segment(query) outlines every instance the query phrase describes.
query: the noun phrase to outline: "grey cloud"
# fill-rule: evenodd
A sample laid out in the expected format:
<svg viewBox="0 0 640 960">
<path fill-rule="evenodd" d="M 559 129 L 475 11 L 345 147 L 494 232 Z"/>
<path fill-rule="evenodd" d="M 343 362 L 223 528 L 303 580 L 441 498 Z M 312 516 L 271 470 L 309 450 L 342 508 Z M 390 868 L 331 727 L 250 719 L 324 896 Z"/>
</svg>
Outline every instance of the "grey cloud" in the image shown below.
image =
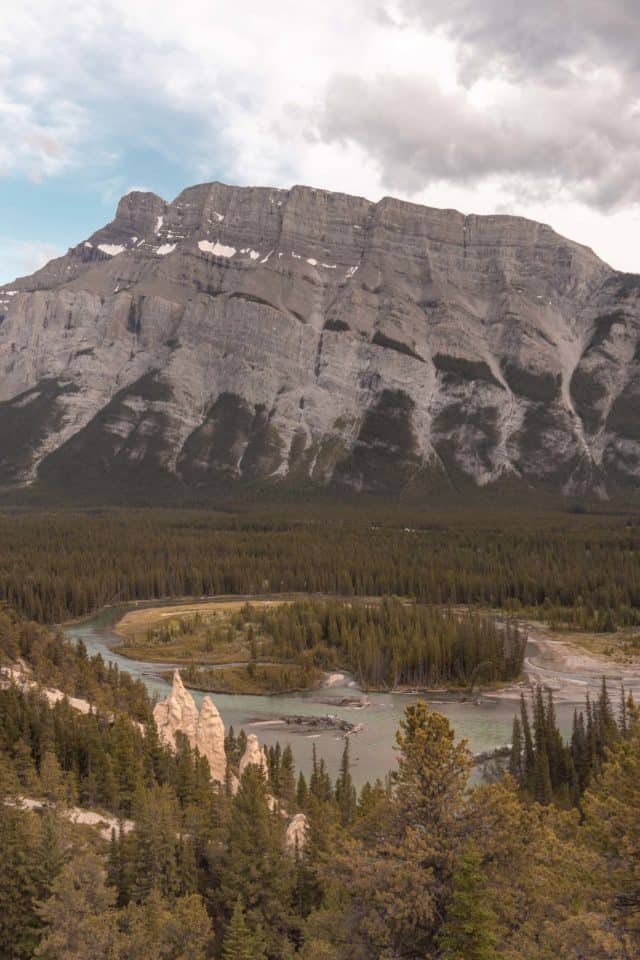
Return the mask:
<svg viewBox="0 0 640 960">
<path fill-rule="evenodd" d="M 561 88 L 522 86 L 491 109 L 475 107 L 464 90 L 447 95 L 422 77 L 387 76 L 372 80 L 347 74 L 331 80 L 317 128 L 318 137 L 328 142 L 355 142 L 378 162 L 386 189 L 415 193 L 438 181 L 473 184 L 496 175 L 516 193 L 548 197 L 563 186 L 578 199 L 604 209 L 640 201 L 640 122 L 629 99 L 613 103 L 609 93 L 574 79 Z"/>
<path fill-rule="evenodd" d="M 550 82 L 560 82 L 569 63 L 576 60 L 635 71 L 640 70 L 640 45 L 638 39 L 640 16 L 637 0 L 538 0 L 522 4 L 508 0 L 400 0 L 399 6 L 410 23 L 417 23 L 430 30 L 439 28 L 460 44 L 460 56 L 464 67 L 463 76 L 470 82 L 490 68 L 508 69 L 518 76 L 534 73 L 539 79 L 542 74 Z"/>
</svg>

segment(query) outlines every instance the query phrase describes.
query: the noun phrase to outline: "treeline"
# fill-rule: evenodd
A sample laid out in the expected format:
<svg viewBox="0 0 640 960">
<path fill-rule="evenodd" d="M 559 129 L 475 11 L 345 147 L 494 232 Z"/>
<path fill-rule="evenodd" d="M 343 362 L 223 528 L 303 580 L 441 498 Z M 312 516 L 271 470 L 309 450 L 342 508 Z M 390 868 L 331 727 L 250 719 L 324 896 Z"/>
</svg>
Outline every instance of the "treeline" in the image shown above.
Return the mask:
<svg viewBox="0 0 640 960">
<path fill-rule="evenodd" d="M 0 667 L 6 665 L 19 666 L 27 680 L 35 681 L 45 687 L 55 688 L 70 696 L 88 700 L 95 708 L 105 711 L 124 710 L 140 722 L 150 720 L 151 709 L 146 687 L 142 681 L 136 680 L 128 673 L 120 670 L 116 664 L 106 664 L 100 654 L 89 657 L 83 643 L 69 644 L 60 631 L 53 632 L 36 623 L 24 620 L 13 611 L 0 607 Z"/>
<path fill-rule="evenodd" d="M 584 711 L 574 710 L 572 735 L 568 743 L 564 741 L 557 723 L 553 696 L 549 690 L 545 696 L 540 685 L 536 688 L 533 698 L 531 718 L 525 698 L 521 697 L 520 716 L 514 717 L 509 771 L 526 797 L 544 805 L 554 802 L 562 806 L 580 806 L 582 796 L 591 783 L 599 776 L 610 753 L 620 742 L 631 737 L 635 705 L 631 696 L 627 697 L 622 689 L 618 716 L 612 705 L 604 677 L 597 701 L 592 703 L 588 694 Z"/>
<path fill-rule="evenodd" d="M 152 722 L 142 726 L 124 713 L 73 711 L 65 701 L 50 706 L 37 690 L 7 685 L 0 692 L 0 959 L 5 960 L 146 960 L 151 955 L 168 960 L 319 960 L 456 960 L 474 958 L 609 960 L 636 956 L 640 947 L 637 908 L 640 898 L 637 852 L 640 841 L 640 717 L 631 700 L 616 720 L 606 688 L 577 722 L 571 744 L 564 743 L 557 730 L 552 699 L 535 696 L 533 718 L 523 712 L 521 748 L 513 753 L 514 777 L 469 791 L 470 755 L 465 743 L 457 743 L 447 720 L 420 703 L 408 707 L 397 738 L 399 764 L 386 781 L 365 785 L 358 795 L 352 781 L 348 739 L 335 783 L 316 754 L 308 779 L 296 771 L 291 748 L 268 750 L 268 780 L 255 765 L 245 771 L 234 796 L 231 779 L 218 791 L 210 783 L 207 763 L 180 737 L 175 754 L 159 744 Z M 27 626 L 14 622 L 11 655 L 25 648 L 43 676 L 54 676 L 60 659 L 71 666 L 79 656 L 78 678 L 101 668 L 84 654 L 43 645 L 43 628 L 29 627 L 38 639 L 26 645 Z M 111 812 L 123 820 L 107 842 L 88 828 L 72 826 L 66 813 L 72 804 Z M 305 815 L 304 843 L 287 847 L 284 831 L 293 812 Z M 236 771 L 247 740 L 229 729 L 225 744 L 231 771 Z M 579 816 L 562 781 L 570 755 L 580 783 Z M 44 810 L 38 815 L 21 806 L 23 797 L 39 798 Z M 551 791 L 535 799 L 548 768 Z M 113 706 L 114 691 L 105 683 L 104 701 Z M 575 734 L 584 724 L 584 751 Z"/>
<path fill-rule="evenodd" d="M 397 737 L 399 764 L 386 783 L 365 786 L 358 797 L 351 781 L 348 740 L 335 783 L 316 757 L 310 778 L 296 777 L 291 752 L 271 750 L 268 782 L 259 767 L 247 767 L 235 797 L 200 780 L 197 763 L 180 749 L 173 760 L 176 782 L 146 784 L 143 773 L 133 795 L 133 828 L 113 831 L 110 844 L 70 827 L 65 817 L 64 777 L 40 770 L 40 788 L 47 802 L 41 818 L 20 808 L 18 797 L 27 787 L 4 753 L 0 811 L 0 853 L 3 869 L 0 891 L 0 957 L 4 960 L 146 960 L 150 956 L 174 960 L 430 960 L 490 960 L 502 956 L 514 960 L 618 960 L 638 956 L 640 884 L 637 871 L 640 813 L 640 720 L 632 705 L 626 735 L 612 744 L 582 797 L 580 814 L 525 798 L 511 777 L 468 791 L 470 756 L 464 742 L 457 743 L 447 720 L 420 703 L 408 707 Z M 304 845 L 286 848 L 283 797 L 291 809 L 303 810 L 307 823 Z M 230 755 L 238 757 L 243 741 L 229 734 Z"/>
<path fill-rule="evenodd" d="M 640 528 L 623 518 L 563 515 L 503 517 L 483 513 L 460 520 L 433 515 L 368 515 L 362 510 L 329 515 L 229 516 L 192 512 L 115 510 L 92 513 L 7 514 L 0 516 L 0 597 L 28 618 L 52 624 L 89 613 L 110 602 L 164 597 L 292 592 L 363 596 L 399 595 L 437 604 L 482 604 L 519 612 L 522 608 L 552 613 L 560 623 L 564 612 L 579 608 L 586 623 L 604 624 L 604 628 L 640 623 Z"/>
<path fill-rule="evenodd" d="M 449 609 L 405 603 L 395 598 L 384 598 L 380 604 L 309 600 L 268 607 L 247 605 L 240 611 L 245 624 L 255 625 L 272 641 L 266 649 L 270 655 L 280 659 L 311 663 L 323 669 L 341 667 L 352 671 L 366 687 L 388 688 L 403 685 L 430 687 L 446 684 L 466 685 L 474 681 L 491 682 L 513 679 L 521 673 L 526 641 L 524 633 L 512 624 L 498 625 L 493 617 L 474 613 L 457 613 Z"/>
</svg>

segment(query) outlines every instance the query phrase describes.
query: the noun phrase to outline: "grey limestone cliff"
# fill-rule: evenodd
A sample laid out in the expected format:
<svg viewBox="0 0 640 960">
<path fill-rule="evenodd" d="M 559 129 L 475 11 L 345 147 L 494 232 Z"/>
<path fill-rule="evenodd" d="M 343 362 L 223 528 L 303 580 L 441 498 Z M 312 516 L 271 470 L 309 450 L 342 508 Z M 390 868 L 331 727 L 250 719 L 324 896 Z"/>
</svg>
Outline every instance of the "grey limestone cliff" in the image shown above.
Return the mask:
<svg viewBox="0 0 640 960">
<path fill-rule="evenodd" d="M 386 198 L 379 202 L 307 188 L 238 188 L 215 183 L 188 188 L 171 204 L 150 193 L 131 193 L 120 201 L 114 221 L 31 276 L 0 288 L 0 486 L 38 484 L 67 489 L 163 487 L 216 493 L 255 483 L 328 486 L 351 491 L 419 491 L 431 484 L 484 486 L 506 480 L 571 492 L 588 490 L 604 495 L 636 483 L 640 472 L 640 276 L 616 273 L 586 248 L 559 236 L 549 226 L 510 216 L 469 216 Z"/>
</svg>

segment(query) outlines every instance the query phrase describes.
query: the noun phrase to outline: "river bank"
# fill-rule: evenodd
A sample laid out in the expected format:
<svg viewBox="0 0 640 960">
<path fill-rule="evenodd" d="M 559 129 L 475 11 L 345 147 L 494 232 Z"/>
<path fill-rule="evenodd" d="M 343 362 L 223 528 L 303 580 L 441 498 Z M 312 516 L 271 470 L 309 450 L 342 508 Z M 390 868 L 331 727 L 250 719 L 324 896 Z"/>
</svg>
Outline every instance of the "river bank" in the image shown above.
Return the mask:
<svg viewBox="0 0 640 960">
<path fill-rule="evenodd" d="M 525 675 L 522 682 L 508 689 L 484 691 L 475 699 L 463 701 L 440 694 L 362 692 L 347 674 L 335 679 L 330 689 L 331 713 L 350 723 L 362 723 L 364 728 L 352 741 L 351 756 L 354 780 L 358 785 L 384 775 L 396 765 L 395 735 L 406 706 L 421 698 L 448 718 L 458 737 L 466 739 L 473 754 L 489 751 L 510 742 L 513 719 L 518 710 L 521 691 L 528 695 L 538 681 L 548 685 L 564 679 L 553 671 L 557 648 L 539 641 L 547 639 L 532 625 L 525 661 Z M 285 715 L 318 716 L 322 690 L 301 693 L 269 696 L 220 694 L 214 697 L 226 728 L 259 733 L 260 741 L 268 746 L 291 744 L 298 768 L 307 774 L 311 770 L 313 745 L 325 760 L 330 773 L 334 776 L 338 773 L 344 743 L 341 733 L 331 729 L 308 731 L 280 720 Z M 114 628 L 125 612 L 141 605 L 121 604 L 106 608 L 89 619 L 67 625 L 65 631 L 70 640 L 83 640 L 89 654 L 100 653 L 106 662 L 111 662 L 144 682 L 151 696 L 160 699 L 166 698 L 169 687 L 160 674 L 168 665 L 127 659 L 118 652 L 119 637 Z M 587 680 L 577 673 L 558 701 L 557 717 L 564 734 L 570 733 L 574 707 L 583 705 L 587 688 L 597 693 L 603 665 L 598 660 Z M 611 679 L 611 697 L 616 698 L 619 690 Z M 200 705 L 205 694 L 194 692 L 195 699 Z M 640 699 L 640 674 L 636 680 Z M 629 689 L 637 689 L 626 677 Z M 158 606 L 158 601 L 152 601 L 149 606 Z"/>
</svg>

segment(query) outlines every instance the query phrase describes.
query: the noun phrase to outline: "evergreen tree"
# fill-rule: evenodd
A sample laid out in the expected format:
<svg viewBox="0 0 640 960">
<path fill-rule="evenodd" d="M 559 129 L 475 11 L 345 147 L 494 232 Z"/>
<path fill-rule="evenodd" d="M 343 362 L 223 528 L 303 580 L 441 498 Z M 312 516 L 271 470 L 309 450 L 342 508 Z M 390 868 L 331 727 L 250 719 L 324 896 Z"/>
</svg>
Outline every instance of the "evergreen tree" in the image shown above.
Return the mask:
<svg viewBox="0 0 640 960">
<path fill-rule="evenodd" d="M 39 938 L 41 925 L 36 908 L 36 902 L 43 892 L 38 880 L 39 860 L 37 822 L 34 817 L 10 806 L 0 803 L 0 920 L 0 960 L 30 960 Z"/>
<path fill-rule="evenodd" d="M 114 906 L 115 899 L 114 892 L 105 885 L 106 873 L 100 859 L 92 853 L 83 852 L 66 864 L 52 885 L 51 895 L 39 908 L 39 913 L 45 928 L 43 938 L 34 956 L 48 960 L 111 960 L 117 953 L 118 936 Z"/>
<path fill-rule="evenodd" d="M 534 748 L 528 711 L 526 702 L 523 694 L 521 694 L 520 708 L 521 710 L 521 721 L 523 744 L 523 784 L 529 791 L 533 792 L 534 780 Z"/>
<path fill-rule="evenodd" d="M 497 918 L 487 899 L 485 891 L 486 882 L 482 874 L 480 857 L 476 848 L 470 843 L 466 847 L 462 854 L 454 875 L 452 895 L 447 911 L 445 921 L 439 932 L 438 937 L 442 960 L 496 960 L 496 953 L 495 949 L 498 938 L 496 930 Z"/>
<path fill-rule="evenodd" d="M 224 937 L 222 948 L 222 960 L 262 960 L 265 956 L 260 944 L 256 942 L 257 938 L 247 925 L 241 900 L 239 896 L 235 903 L 232 915 Z"/>
<path fill-rule="evenodd" d="M 249 765 L 244 772 L 236 795 L 231 806 L 226 849 L 222 865 L 220 893 L 229 916 L 239 896 L 247 909 L 248 920 L 254 932 L 260 924 L 267 931 L 268 946 L 275 949 L 287 932 L 290 921 L 290 908 L 293 878 L 284 849 L 284 823 L 279 811 L 270 812 L 264 775 L 257 765 Z"/>
<path fill-rule="evenodd" d="M 521 723 L 518 717 L 514 715 L 512 733 L 512 743 L 509 764 L 509 771 L 512 776 L 520 786 L 524 786 L 523 755 L 522 730 Z"/>
<path fill-rule="evenodd" d="M 164 900 L 158 891 L 154 890 L 146 901 L 140 904 L 131 904 L 119 915 L 120 935 L 120 948 L 122 960 L 148 960 L 152 957 L 156 960 L 205 960 L 212 955 L 210 951 L 213 935 L 212 925 L 200 897 L 196 895 L 185 896 L 171 902 Z"/>
<path fill-rule="evenodd" d="M 295 768 L 293 753 L 290 745 L 288 743 L 282 753 L 280 769 L 280 795 L 285 809 L 290 812 L 294 809 L 296 802 L 296 791 Z"/>
<path fill-rule="evenodd" d="M 585 823 L 587 834 L 596 847 L 605 856 L 607 880 L 610 884 L 610 913 L 620 915 L 634 950 L 640 944 L 640 715 L 632 703 L 630 710 L 629 733 L 626 740 L 618 740 L 611 750 L 600 775 L 589 788 L 584 798 Z"/>
<path fill-rule="evenodd" d="M 346 737 L 341 762 L 339 774 L 335 784 L 335 798 L 340 814 L 340 819 L 343 826 L 347 826 L 355 820 L 357 805 L 357 797 L 350 771 L 350 765 L 349 748 L 350 740 Z"/>
<path fill-rule="evenodd" d="M 69 792 L 62 769 L 55 755 L 52 750 L 46 750 L 41 764 L 40 775 L 41 787 L 42 793 L 48 803 L 54 806 L 65 804 L 69 797 Z"/>
<path fill-rule="evenodd" d="M 547 805 L 551 803 L 553 797 L 553 793 L 548 759 L 544 743 L 541 749 L 536 748 L 534 766 L 534 777 L 533 796 L 536 801 L 543 805 Z"/>
<path fill-rule="evenodd" d="M 42 819 L 39 839 L 37 845 L 37 863 L 38 899 L 43 900 L 48 896 L 53 883 L 63 867 L 69 841 L 67 825 L 50 811 L 46 811 Z"/>
<path fill-rule="evenodd" d="M 571 741 L 571 754 L 578 787 L 580 794 L 584 792 L 589 782 L 590 764 L 587 737 L 584 721 L 584 716 L 582 712 L 574 711 L 573 726 Z"/>
<path fill-rule="evenodd" d="M 302 810 L 306 808 L 309 790 L 306 779 L 301 771 L 299 774 L 296 789 L 296 803 L 298 808 Z"/>
<path fill-rule="evenodd" d="M 394 776 L 396 795 L 408 823 L 419 825 L 431 831 L 438 828 L 439 823 L 450 825 L 461 805 L 470 768 L 470 755 L 465 741 L 456 743 L 454 733 L 447 719 L 435 712 L 431 712 L 422 700 L 406 708 L 396 739 L 400 754 L 397 772 Z"/>
</svg>

